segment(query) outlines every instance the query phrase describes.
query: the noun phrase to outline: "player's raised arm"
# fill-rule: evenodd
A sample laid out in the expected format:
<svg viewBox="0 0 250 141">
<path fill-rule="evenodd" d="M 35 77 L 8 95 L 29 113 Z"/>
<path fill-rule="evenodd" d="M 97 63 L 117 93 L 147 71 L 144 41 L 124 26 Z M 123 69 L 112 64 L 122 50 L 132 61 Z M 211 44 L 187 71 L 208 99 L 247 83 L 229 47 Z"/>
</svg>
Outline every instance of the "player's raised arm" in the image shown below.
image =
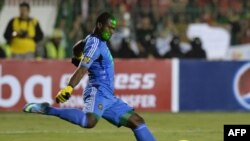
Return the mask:
<svg viewBox="0 0 250 141">
<path fill-rule="evenodd" d="M 85 44 L 84 44 L 83 40 L 79 40 L 73 47 L 73 56 L 71 61 L 72 63 L 73 64 L 78 67 L 75 71 L 71 77 L 69 82 L 67 86 L 63 89 L 59 91 L 56 97 L 56 101 L 57 103 L 61 102 L 62 103 L 68 100 L 70 97 L 73 91 L 73 88 L 79 83 L 82 78 L 86 73 L 88 69 L 89 68 L 79 66 L 79 65 L 83 58 L 83 54 L 82 51 L 84 47 Z"/>
<path fill-rule="evenodd" d="M 76 44 L 73 49 L 74 55 L 75 56 L 79 57 L 81 54 L 81 60 L 78 64 L 77 63 L 78 67 L 71 77 L 69 82 L 67 86 L 63 89 L 59 91 L 56 97 L 56 101 L 57 103 L 61 102 L 62 103 L 68 100 L 70 97 L 73 91 L 73 88 L 79 83 L 82 78 L 86 73 L 91 66 L 94 61 L 100 56 L 100 52 L 98 48 L 99 42 L 99 40 L 95 37 L 91 37 L 83 41 L 81 41 Z"/>
</svg>

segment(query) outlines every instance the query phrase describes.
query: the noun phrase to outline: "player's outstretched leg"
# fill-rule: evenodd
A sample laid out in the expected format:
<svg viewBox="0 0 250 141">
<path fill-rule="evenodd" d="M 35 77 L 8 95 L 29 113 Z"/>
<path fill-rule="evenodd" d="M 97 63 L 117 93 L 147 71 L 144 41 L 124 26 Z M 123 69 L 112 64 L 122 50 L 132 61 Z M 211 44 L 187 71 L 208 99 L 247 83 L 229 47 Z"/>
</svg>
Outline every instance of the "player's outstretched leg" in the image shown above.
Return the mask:
<svg viewBox="0 0 250 141">
<path fill-rule="evenodd" d="M 127 127 L 131 128 L 134 133 L 135 137 L 136 137 L 137 141 L 156 141 L 156 140 L 152 134 L 149 130 L 145 123 L 143 118 L 136 113 L 132 113 L 132 114 L 128 119 L 126 127 Z"/>
<path fill-rule="evenodd" d="M 58 108 L 52 107 L 47 103 L 29 103 L 24 106 L 23 111 L 29 113 L 36 113 L 55 116 L 60 117 L 60 118 L 70 122 L 81 126 L 82 127 L 86 128 L 90 128 L 94 127 L 97 122 L 97 121 L 96 117 L 92 114 L 90 113 L 86 114 L 86 113 L 78 109 L 70 108 Z"/>
</svg>

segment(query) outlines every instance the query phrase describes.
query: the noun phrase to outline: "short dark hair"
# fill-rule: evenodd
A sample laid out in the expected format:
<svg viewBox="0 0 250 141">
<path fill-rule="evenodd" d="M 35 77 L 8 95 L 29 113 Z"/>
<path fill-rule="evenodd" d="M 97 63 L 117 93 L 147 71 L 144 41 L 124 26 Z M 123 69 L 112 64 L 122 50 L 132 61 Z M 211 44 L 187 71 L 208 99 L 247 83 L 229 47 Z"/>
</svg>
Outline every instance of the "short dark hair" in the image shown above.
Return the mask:
<svg viewBox="0 0 250 141">
<path fill-rule="evenodd" d="M 96 22 L 96 26 L 98 22 L 99 23 L 103 23 L 102 24 L 108 23 L 106 22 L 110 19 L 115 20 L 115 17 L 111 14 L 107 12 L 104 12 L 98 16 Z"/>
<path fill-rule="evenodd" d="M 28 10 L 30 10 L 30 6 L 29 3 L 25 2 L 23 2 L 19 4 L 20 9 L 22 7 L 27 7 Z"/>
</svg>

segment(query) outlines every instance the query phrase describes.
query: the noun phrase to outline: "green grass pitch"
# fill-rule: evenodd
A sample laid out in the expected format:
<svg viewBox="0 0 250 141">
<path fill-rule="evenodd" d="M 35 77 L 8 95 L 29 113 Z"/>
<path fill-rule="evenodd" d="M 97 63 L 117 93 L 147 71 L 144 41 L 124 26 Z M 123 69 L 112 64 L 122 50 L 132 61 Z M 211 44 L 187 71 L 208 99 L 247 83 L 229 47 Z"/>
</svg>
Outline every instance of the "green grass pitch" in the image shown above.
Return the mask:
<svg viewBox="0 0 250 141">
<path fill-rule="evenodd" d="M 0 112 L 0 141 L 135 141 L 133 134 L 130 130 L 124 127 L 117 128 L 102 119 L 94 129 L 84 129 L 55 117 L 34 114 L 20 113 L 10 113 Z M 178 114 L 170 113 L 140 113 L 146 121 L 150 129 L 156 137 L 158 141 L 179 141 L 183 140 L 194 141 L 223 141 L 223 124 L 250 124 L 250 113 L 244 112 L 231 112 L 223 113 L 219 112 L 211 113 L 202 113 L 196 112 L 194 113 L 176 113 Z"/>
</svg>

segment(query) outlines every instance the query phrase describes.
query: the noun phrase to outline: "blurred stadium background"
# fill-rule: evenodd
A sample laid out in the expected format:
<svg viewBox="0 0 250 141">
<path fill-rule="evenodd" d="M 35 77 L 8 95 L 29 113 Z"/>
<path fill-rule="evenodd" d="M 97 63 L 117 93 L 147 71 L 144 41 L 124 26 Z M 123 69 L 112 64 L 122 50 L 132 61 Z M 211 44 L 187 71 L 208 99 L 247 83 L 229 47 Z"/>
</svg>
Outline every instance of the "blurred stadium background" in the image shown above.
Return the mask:
<svg viewBox="0 0 250 141">
<path fill-rule="evenodd" d="M 58 90 L 64 87 L 70 75 L 75 68 L 70 63 L 72 45 L 77 41 L 83 38 L 93 30 L 96 16 L 101 12 L 108 11 L 114 14 L 118 20 L 118 28 L 109 43 L 110 49 L 114 56 L 116 73 L 115 82 L 115 89 L 116 95 L 131 105 L 144 116 L 156 137 L 160 141 L 202 141 L 223 141 L 223 124 L 250 124 L 250 116 L 248 112 L 250 107 L 250 2 L 246 0 L 98 0 L 0 0 L 0 110 L 0 141 L 8 141 L 53 141 L 80 140 L 94 141 L 98 140 L 107 141 L 113 140 L 126 141 L 134 140 L 131 132 L 124 128 L 118 130 L 113 126 L 102 120 L 95 129 L 86 130 L 55 118 L 38 115 L 25 114 L 21 112 L 23 105 L 28 102 L 49 102 L 55 106 L 62 107 L 74 107 L 79 108 L 83 106 L 81 99 L 81 92 L 86 84 L 87 75 L 79 84 L 70 100 L 64 104 L 55 104 L 54 97 Z M 36 46 L 35 57 L 31 59 L 13 59 L 11 47 L 3 36 L 10 19 L 19 15 L 19 4 L 24 1 L 29 3 L 31 8 L 30 15 L 39 21 L 44 37 Z M 55 39 L 60 43 L 56 45 L 62 47 L 63 55 L 48 56 L 47 50 L 50 44 Z M 203 52 L 195 50 L 196 46 L 202 47 Z"/>
</svg>

